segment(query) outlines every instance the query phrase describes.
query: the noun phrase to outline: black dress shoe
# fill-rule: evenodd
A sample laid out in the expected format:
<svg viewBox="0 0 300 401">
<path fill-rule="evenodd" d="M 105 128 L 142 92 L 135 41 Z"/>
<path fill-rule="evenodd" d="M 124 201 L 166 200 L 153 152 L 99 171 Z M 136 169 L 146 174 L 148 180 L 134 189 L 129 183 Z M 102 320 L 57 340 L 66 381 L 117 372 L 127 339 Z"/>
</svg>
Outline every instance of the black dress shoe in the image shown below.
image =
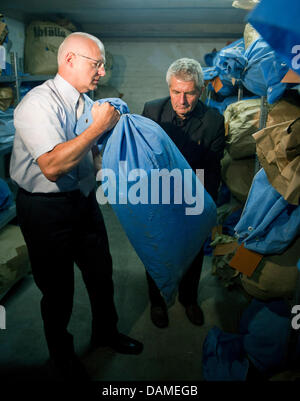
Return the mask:
<svg viewBox="0 0 300 401">
<path fill-rule="evenodd" d="M 185 308 L 186 314 L 189 320 L 195 325 L 201 326 L 204 322 L 204 316 L 202 311 L 200 307 L 196 304 L 192 304 L 185 306 Z"/>
<path fill-rule="evenodd" d="M 76 355 L 74 355 L 64 359 L 58 360 L 50 359 L 49 363 L 50 367 L 50 374 L 52 380 L 63 381 L 67 381 L 86 382 L 91 380 L 87 373 L 84 366 L 80 360 Z"/>
<path fill-rule="evenodd" d="M 150 313 L 153 324 L 159 328 L 163 328 L 167 327 L 169 323 L 167 310 L 166 307 L 162 306 L 151 306 L 151 311 Z"/>
<path fill-rule="evenodd" d="M 140 354 L 143 350 L 143 344 L 140 342 L 125 335 L 121 333 L 117 333 L 108 339 L 101 339 L 95 340 L 95 339 L 91 341 L 91 345 L 92 349 L 95 349 L 101 347 L 109 346 L 117 352 L 124 354 Z"/>
</svg>

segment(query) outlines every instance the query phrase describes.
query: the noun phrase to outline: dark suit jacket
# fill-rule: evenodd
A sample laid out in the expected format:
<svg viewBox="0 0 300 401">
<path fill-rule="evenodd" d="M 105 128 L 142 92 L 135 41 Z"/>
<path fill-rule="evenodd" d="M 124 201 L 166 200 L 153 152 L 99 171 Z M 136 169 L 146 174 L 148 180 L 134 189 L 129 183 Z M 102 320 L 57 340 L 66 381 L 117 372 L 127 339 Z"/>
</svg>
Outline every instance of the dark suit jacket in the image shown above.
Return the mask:
<svg viewBox="0 0 300 401">
<path fill-rule="evenodd" d="M 221 168 L 220 161 L 223 155 L 225 144 L 225 137 L 224 120 L 223 116 L 213 109 L 208 107 L 200 100 L 182 128 L 176 124 L 176 114 L 173 109 L 171 104 L 170 97 L 159 99 L 148 102 L 144 105 L 144 109 L 142 115 L 151 119 L 159 124 L 165 131 L 173 141 L 181 152 L 193 170 L 200 169 L 204 169 L 204 187 L 216 202 L 220 180 Z"/>
</svg>

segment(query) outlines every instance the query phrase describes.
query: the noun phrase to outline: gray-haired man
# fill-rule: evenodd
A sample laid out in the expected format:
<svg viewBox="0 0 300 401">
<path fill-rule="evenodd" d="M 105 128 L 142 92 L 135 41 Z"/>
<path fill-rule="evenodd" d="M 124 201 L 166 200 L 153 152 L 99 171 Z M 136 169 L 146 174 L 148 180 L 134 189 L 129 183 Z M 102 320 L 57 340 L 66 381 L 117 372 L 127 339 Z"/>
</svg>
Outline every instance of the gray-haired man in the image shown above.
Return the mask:
<svg viewBox="0 0 300 401">
<path fill-rule="evenodd" d="M 223 116 L 213 109 L 208 107 L 199 100 L 204 87 L 203 74 L 201 66 L 195 59 L 182 58 L 173 62 L 168 69 L 166 76 L 170 96 L 152 101 L 146 103 L 142 114 L 158 123 L 166 132 L 176 145 L 188 162 L 193 170 L 204 169 L 204 186 L 213 199 L 217 199 L 218 189 L 220 182 L 220 161 L 223 156 L 225 142 L 224 121 Z M 193 324 L 202 325 L 204 320 L 202 311 L 197 303 L 198 289 L 204 254 L 202 247 L 198 254 L 179 284 L 179 300 L 185 308 L 187 316 Z M 151 308 L 151 319 L 156 326 L 161 328 L 168 326 L 168 317 L 166 305 L 151 276 L 147 273 L 147 278 Z"/>
</svg>

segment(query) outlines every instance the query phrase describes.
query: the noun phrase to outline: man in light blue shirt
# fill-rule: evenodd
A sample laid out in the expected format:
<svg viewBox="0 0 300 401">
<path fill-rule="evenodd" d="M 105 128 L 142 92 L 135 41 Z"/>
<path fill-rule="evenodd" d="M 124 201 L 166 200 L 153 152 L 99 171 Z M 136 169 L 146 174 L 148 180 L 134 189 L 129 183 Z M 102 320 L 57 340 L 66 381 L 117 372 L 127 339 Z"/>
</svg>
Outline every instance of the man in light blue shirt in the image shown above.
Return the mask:
<svg viewBox="0 0 300 401">
<path fill-rule="evenodd" d="M 73 339 L 67 328 L 72 312 L 74 289 L 74 261 L 80 269 L 90 298 L 92 313 L 92 347 L 109 345 L 118 352 L 134 354 L 140 353 L 143 347 L 141 343 L 118 332 L 117 327 L 118 318 L 113 299 L 112 262 L 105 226 L 95 195 L 95 172 L 93 156 L 97 154 L 96 143 L 100 136 L 114 127 L 119 119 L 119 114 L 115 108 L 107 102 L 100 105 L 97 101 L 92 108 L 93 123 L 78 137 L 74 132 L 76 122 L 84 108 L 84 103 L 91 101 L 84 93 L 96 88 L 100 78 L 105 75 L 105 51 L 102 43 L 92 35 L 78 32 L 70 35 L 64 40 L 58 51 L 58 73 L 54 78 L 31 90 L 18 105 L 15 111 L 14 121 L 16 130 L 10 169 L 11 176 L 18 187 L 16 202 L 18 220 L 27 245 L 34 279 L 42 294 L 41 309 L 45 334 L 52 363 L 59 375 L 66 379 L 85 378 L 85 370 L 74 352 Z"/>
</svg>

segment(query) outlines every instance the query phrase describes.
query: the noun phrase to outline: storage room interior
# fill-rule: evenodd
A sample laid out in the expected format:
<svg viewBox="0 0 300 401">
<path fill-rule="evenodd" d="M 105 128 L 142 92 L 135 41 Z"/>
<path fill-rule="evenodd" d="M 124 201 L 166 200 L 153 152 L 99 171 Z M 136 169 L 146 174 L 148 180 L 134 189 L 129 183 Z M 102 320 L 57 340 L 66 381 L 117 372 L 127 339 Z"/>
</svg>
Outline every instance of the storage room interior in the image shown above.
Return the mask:
<svg viewBox="0 0 300 401">
<path fill-rule="evenodd" d="M 105 98 L 121 98 L 127 105 L 131 114 L 142 114 L 145 102 L 169 96 L 169 89 L 165 78 L 167 69 L 174 60 L 185 57 L 197 60 L 203 68 L 205 87 L 200 100 L 224 116 L 226 146 L 221 163 L 221 181 L 216 205 L 217 221 L 204 244 L 204 260 L 198 291 L 198 303 L 204 314 L 204 323 L 200 326 L 191 324 L 177 298 L 168 310 L 169 327 L 159 328 L 152 323 L 144 264 L 111 205 L 107 203 L 99 205 L 105 221 L 113 264 L 114 298 L 119 318 L 118 327 L 121 332 L 142 342 L 145 349 L 138 355 L 120 354 L 107 347 L 90 350 L 91 313 L 88 295 L 79 269 L 75 267 L 75 295 L 69 330 L 73 335 L 76 352 L 92 380 L 101 381 L 266 381 L 296 381 L 300 379 L 299 305 L 300 233 L 299 203 L 300 195 L 300 124 L 300 76 L 296 74 L 298 65 L 293 68 L 263 35 L 264 30 L 255 29 L 255 9 L 271 0 L 151 0 L 144 2 L 137 0 L 76 0 L 14 1 L 2 0 L 0 7 L 0 246 L 0 377 L 9 381 L 50 381 L 47 344 L 44 336 L 40 308 L 41 295 L 33 280 L 27 248 L 18 223 L 15 204 L 16 186 L 10 178 L 9 167 L 14 137 L 13 113 L 16 106 L 30 89 L 55 76 L 57 50 L 64 37 L 73 32 L 87 32 L 99 38 L 104 43 L 106 54 L 106 75 L 101 78 L 97 89 L 88 93 L 93 101 Z M 289 11 L 283 10 L 287 21 L 300 10 L 295 0 Z M 248 224 L 248 234 L 238 237 L 236 228 Z M 169 253 L 173 251 L 179 244 L 170 244 Z M 164 231 L 169 228 L 166 220 L 162 224 Z M 251 231 L 258 229 L 256 236 Z"/>
</svg>

